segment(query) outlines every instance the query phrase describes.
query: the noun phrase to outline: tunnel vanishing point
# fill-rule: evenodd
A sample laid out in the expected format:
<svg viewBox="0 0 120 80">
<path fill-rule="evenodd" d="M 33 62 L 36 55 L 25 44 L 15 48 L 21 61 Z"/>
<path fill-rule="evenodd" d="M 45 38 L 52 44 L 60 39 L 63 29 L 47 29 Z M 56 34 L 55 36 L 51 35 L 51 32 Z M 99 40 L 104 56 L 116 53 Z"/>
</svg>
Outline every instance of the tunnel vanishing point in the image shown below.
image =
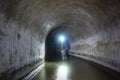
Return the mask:
<svg viewBox="0 0 120 80">
<path fill-rule="evenodd" d="M 71 47 L 69 51 L 71 56 L 76 56 L 83 59 L 90 61 L 110 69 L 114 71 L 115 72 L 120 73 L 120 0 L 0 0 L 0 80 L 16 80 L 20 79 L 20 80 L 35 69 L 45 63 L 45 56 L 49 54 L 46 53 L 46 46 L 47 37 L 48 37 L 50 33 L 54 36 L 56 34 L 60 32 L 67 34 L 69 37 L 69 42 Z M 55 40 L 50 39 L 49 43 L 50 41 L 51 43 Z"/>
</svg>

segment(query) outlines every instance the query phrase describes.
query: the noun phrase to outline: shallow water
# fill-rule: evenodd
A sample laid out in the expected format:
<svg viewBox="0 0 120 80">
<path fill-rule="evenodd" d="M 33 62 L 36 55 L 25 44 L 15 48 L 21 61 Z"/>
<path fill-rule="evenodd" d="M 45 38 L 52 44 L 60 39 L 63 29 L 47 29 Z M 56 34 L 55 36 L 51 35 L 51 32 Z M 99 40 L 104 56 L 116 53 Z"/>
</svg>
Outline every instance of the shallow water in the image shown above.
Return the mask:
<svg viewBox="0 0 120 80">
<path fill-rule="evenodd" d="M 116 79 L 102 70 L 91 64 L 86 62 L 87 61 L 81 60 L 82 59 L 72 57 L 69 61 L 63 62 L 46 62 L 45 67 L 42 71 L 37 74 L 32 80 L 116 80 Z"/>
</svg>

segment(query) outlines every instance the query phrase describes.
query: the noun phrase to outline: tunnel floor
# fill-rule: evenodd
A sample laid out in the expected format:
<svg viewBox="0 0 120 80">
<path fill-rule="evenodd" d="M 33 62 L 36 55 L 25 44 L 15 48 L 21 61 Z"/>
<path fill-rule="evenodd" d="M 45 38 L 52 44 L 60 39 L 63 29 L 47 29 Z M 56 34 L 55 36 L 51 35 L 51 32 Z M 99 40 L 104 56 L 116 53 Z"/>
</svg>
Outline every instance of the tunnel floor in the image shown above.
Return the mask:
<svg viewBox="0 0 120 80">
<path fill-rule="evenodd" d="M 92 64 L 85 61 L 81 59 L 73 57 L 70 57 L 69 61 L 63 62 L 46 62 L 45 67 L 42 71 L 37 74 L 32 80 L 118 80 L 114 78 L 114 77 L 107 73 L 102 70 L 94 65 L 92 65 Z"/>
</svg>

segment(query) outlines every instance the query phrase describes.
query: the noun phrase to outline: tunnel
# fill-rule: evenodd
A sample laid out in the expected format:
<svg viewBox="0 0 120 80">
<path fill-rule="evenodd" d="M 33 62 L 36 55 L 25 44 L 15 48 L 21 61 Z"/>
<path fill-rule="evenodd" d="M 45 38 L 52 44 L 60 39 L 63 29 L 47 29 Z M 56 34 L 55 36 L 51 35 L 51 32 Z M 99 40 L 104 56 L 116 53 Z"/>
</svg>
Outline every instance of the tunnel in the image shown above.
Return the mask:
<svg viewBox="0 0 120 80">
<path fill-rule="evenodd" d="M 47 36 L 45 42 L 46 40 L 45 45 L 45 52 L 46 50 L 45 55 L 45 61 L 56 61 L 61 60 L 61 54 L 60 50 L 61 52 L 61 47 L 68 48 L 70 46 L 69 41 L 70 37 L 69 33 L 69 29 L 68 29 L 64 27 L 58 27 L 49 32 Z M 59 39 L 59 37 L 62 37 L 60 36 L 65 36 L 65 40 L 64 44 L 61 43 Z"/>
<path fill-rule="evenodd" d="M 120 78 L 120 0 L 0 0 L 0 80 L 119 80 Z M 69 59 L 66 61 L 61 60 L 61 51 L 68 47 L 67 43 L 70 47 L 66 53 L 67 57 L 69 54 Z M 66 36 L 66 42 L 61 46 L 67 45 L 67 46 L 60 50 L 61 45 L 58 40 L 58 36 L 62 34 Z M 70 67 L 69 68 L 68 71 L 64 66 Z M 59 66 L 63 65 L 62 67 Z"/>
</svg>

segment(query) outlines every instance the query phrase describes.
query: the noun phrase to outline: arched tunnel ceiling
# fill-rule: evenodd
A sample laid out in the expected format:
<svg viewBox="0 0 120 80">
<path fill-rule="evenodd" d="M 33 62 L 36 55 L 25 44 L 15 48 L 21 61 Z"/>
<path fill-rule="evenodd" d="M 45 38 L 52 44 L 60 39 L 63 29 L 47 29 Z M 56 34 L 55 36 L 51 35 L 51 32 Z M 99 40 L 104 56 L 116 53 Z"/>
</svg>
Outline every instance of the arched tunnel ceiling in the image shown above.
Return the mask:
<svg viewBox="0 0 120 80">
<path fill-rule="evenodd" d="M 19 5 L 16 14 L 16 18 L 23 21 L 21 22 L 27 24 L 27 27 L 33 27 L 33 25 L 35 29 L 38 33 L 41 29 L 44 29 L 46 32 L 50 30 L 55 27 L 60 26 L 64 26 L 69 27 L 73 35 L 73 36 L 77 36 L 77 38 L 86 38 L 95 34 L 98 34 L 103 31 L 103 32 L 105 31 L 109 33 L 110 29 L 115 30 L 119 28 L 117 25 L 118 25 L 120 16 L 120 10 L 119 12 L 120 7 L 119 4 L 119 0 L 48 0 L 35 0 L 37 1 L 31 0 L 22 0 Z"/>
<path fill-rule="evenodd" d="M 41 43 L 42 41 L 43 43 L 48 33 L 54 29 L 54 28 L 62 26 L 67 27 L 64 29 L 67 29 L 71 37 L 71 44 L 73 48 L 73 51 L 77 51 L 91 55 L 112 58 L 116 65 L 120 64 L 120 60 L 119 58 L 120 54 L 119 51 L 120 45 L 119 47 L 120 39 L 120 32 L 119 34 L 120 28 L 120 0 L 8 0 L 1 0 L 1 6 L 0 6 L 3 10 L 4 13 L 6 13 L 6 17 L 8 21 L 12 19 L 17 23 L 19 23 L 21 29 L 22 28 L 26 28 L 24 29 L 29 30 L 33 33 L 35 33 L 39 35 Z"/>
<path fill-rule="evenodd" d="M 12 17 L 17 21 L 23 25 L 25 25 L 22 27 L 30 29 L 34 32 L 42 35 L 39 36 L 44 40 L 47 35 L 53 28 L 61 26 L 66 26 L 69 31 L 69 33 L 71 37 L 71 41 L 73 45 L 83 44 L 85 43 L 91 45 L 96 45 L 97 41 L 107 42 L 108 41 L 119 41 L 120 37 L 119 31 L 120 29 L 119 25 L 120 21 L 120 10 L 119 12 L 120 7 L 119 5 L 120 1 L 118 0 L 48 0 L 24 0 L 18 1 L 10 0 L 10 4 L 9 4 L 7 9 L 6 10 L 9 18 L 10 17 Z M 10 6 L 14 6 L 15 7 L 11 7 L 11 10 L 8 10 Z M 13 17 L 12 15 L 13 11 L 15 15 Z"/>
</svg>

